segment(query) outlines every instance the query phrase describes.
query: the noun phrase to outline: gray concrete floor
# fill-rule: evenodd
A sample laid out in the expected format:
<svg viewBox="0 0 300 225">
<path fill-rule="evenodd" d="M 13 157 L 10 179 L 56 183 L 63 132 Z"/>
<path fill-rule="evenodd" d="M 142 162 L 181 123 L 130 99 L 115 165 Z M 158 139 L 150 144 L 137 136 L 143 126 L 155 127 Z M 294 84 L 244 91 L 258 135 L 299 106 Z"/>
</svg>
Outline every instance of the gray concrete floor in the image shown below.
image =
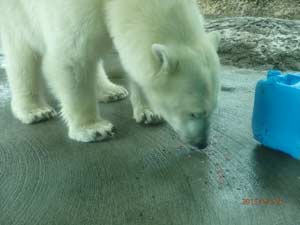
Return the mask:
<svg viewBox="0 0 300 225">
<path fill-rule="evenodd" d="M 146 127 L 138 125 L 132 120 L 130 104 L 127 100 L 117 103 L 101 105 L 102 114 L 116 125 L 118 133 L 115 139 L 108 142 L 93 144 L 82 144 L 68 140 L 66 127 L 59 119 L 31 126 L 22 124 L 12 117 L 9 105 L 10 95 L 3 69 L 0 74 L 0 225 L 186 225 L 272 225 L 300 225 L 300 163 L 283 154 L 262 147 L 253 140 L 251 132 L 251 116 L 255 82 L 262 77 L 263 72 L 225 67 L 223 73 L 223 85 L 235 88 L 222 92 L 219 110 L 216 115 L 212 133 L 212 144 L 207 150 L 199 152 L 191 150 L 179 141 L 175 133 L 166 125 L 155 127 Z M 281 199 L 281 204 L 277 205 L 264 204 L 260 205 L 251 204 L 247 205 L 243 204 L 244 199 L 263 199 L 272 200 Z"/>
</svg>

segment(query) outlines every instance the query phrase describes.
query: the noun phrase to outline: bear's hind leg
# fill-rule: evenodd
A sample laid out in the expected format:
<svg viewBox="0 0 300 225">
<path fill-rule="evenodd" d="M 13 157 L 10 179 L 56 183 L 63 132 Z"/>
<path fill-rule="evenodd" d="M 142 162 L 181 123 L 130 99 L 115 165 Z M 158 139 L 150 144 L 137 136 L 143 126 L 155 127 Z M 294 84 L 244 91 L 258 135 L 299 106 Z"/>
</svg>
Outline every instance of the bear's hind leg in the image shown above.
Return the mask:
<svg viewBox="0 0 300 225">
<path fill-rule="evenodd" d="M 123 87 L 119 85 L 117 85 L 111 82 L 107 76 L 102 62 L 100 62 L 98 67 L 97 86 L 97 97 L 99 101 L 105 103 L 117 101 L 121 100 L 127 97 L 128 95 L 128 91 Z"/>
</svg>

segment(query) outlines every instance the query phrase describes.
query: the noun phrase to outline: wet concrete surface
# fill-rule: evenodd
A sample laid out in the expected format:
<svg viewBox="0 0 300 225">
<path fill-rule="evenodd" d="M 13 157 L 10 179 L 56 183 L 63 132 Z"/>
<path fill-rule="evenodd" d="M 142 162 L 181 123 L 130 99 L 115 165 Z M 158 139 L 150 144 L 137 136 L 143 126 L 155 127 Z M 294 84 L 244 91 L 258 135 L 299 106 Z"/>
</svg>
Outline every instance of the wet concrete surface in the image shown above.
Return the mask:
<svg viewBox="0 0 300 225">
<path fill-rule="evenodd" d="M 255 83 L 263 76 L 263 72 L 225 67 L 223 71 L 223 89 L 219 108 L 214 121 L 212 135 L 212 143 L 209 148 L 201 152 L 193 151 L 179 141 L 175 133 L 166 125 L 155 127 L 147 127 L 136 124 L 132 118 L 129 100 L 116 103 L 101 105 L 102 114 L 114 123 L 118 130 L 116 138 L 108 142 L 93 144 L 84 144 L 73 142 L 67 138 L 67 130 L 62 121 L 58 119 L 32 126 L 24 125 L 12 117 L 9 105 L 10 95 L 3 69 L 0 74 L 0 225 L 143 225 L 266 225 L 300 225 L 300 163 L 283 154 L 262 147 L 253 140 L 251 132 L 251 116 Z"/>
</svg>

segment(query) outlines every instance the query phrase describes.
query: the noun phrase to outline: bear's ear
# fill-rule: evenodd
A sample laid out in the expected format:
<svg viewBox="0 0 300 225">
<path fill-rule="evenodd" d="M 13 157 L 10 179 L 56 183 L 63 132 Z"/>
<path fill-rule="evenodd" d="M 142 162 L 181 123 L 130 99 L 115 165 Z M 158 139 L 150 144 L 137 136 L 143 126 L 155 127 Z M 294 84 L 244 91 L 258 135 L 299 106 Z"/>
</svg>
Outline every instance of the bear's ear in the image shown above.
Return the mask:
<svg viewBox="0 0 300 225">
<path fill-rule="evenodd" d="M 153 44 L 152 47 L 152 52 L 154 56 L 158 61 L 161 67 L 161 72 L 169 73 L 173 71 L 174 70 L 176 70 L 179 64 L 180 63 L 175 60 L 173 60 L 171 56 L 167 46 L 160 44 Z"/>
<path fill-rule="evenodd" d="M 208 34 L 209 38 L 216 50 L 217 51 L 219 47 L 221 39 L 221 35 L 220 32 L 216 31 L 215 31 L 213 32 L 212 32 Z"/>
</svg>

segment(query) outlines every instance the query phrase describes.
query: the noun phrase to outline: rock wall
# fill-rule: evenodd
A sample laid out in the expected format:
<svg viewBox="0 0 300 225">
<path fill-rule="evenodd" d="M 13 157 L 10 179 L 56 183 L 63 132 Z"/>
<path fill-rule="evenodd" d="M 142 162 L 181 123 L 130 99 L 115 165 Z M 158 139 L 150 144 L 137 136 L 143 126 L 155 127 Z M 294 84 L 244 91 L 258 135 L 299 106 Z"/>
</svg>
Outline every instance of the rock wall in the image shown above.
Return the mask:
<svg viewBox="0 0 300 225">
<path fill-rule="evenodd" d="M 267 18 L 241 17 L 227 17 L 221 18 L 207 19 L 207 23 L 206 27 L 208 31 L 220 31 L 222 34 L 222 38 L 219 52 L 223 64 L 233 65 L 239 67 L 255 67 L 259 66 L 266 69 L 273 68 L 285 70 L 295 70 L 300 71 L 300 21 L 294 20 L 287 20 Z"/>
<path fill-rule="evenodd" d="M 300 0 L 198 0 L 204 14 L 208 15 L 235 16 L 245 16 L 268 17 L 274 17 L 286 19 L 300 19 Z"/>
</svg>

